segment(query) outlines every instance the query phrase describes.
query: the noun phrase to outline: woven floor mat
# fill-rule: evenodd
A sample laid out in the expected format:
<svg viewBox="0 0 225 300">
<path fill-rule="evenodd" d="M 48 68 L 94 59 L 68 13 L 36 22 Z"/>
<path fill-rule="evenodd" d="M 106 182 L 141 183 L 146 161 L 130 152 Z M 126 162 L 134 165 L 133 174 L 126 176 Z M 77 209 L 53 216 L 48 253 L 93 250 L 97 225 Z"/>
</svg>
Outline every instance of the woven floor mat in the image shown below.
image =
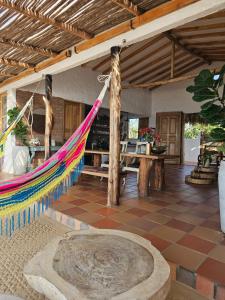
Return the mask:
<svg viewBox="0 0 225 300">
<path fill-rule="evenodd" d="M 60 236 L 69 231 L 71 231 L 71 229 L 44 216 L 39 219 L 28 226 L 26 226 L 22 229 L 15 232 L 12 238 L 0 237 L 0 294 L 9 294 L 18 296 L 24 299 L 35 300 L 41 300 L 46 299 L 44 296 L 37 293 L 29 286 L 23 274 L 23 269 L 26 263 L 39 251 L 53 238 Z"/>
</svg>

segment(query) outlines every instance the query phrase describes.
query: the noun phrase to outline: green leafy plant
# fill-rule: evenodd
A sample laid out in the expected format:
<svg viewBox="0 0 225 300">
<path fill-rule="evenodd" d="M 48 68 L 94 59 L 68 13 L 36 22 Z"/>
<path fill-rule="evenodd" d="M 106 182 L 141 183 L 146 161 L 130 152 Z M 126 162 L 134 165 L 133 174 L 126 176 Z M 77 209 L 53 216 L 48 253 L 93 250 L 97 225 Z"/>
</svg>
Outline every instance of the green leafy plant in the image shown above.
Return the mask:
<svg viewBox="0 0 225 300">
<path fill-rule="evenodd" d="M 193 124 L 189 123 L 185 123 L 184 133 L 184 137 L 187 139 L 193 139 L 197 138 L 200 134 L 204 135 L 205 140 L 206 139 L 209 139 L 211 134 L 212 130 L 216 128 L 218 126 L 209 124 L 197 123 Z"/>
<path fill-rule="evenodd" d="M 22 144 L 27 146 L 28 144 L 27 140 L 28 130 L 28 126 L 24 123 L 25 122 L 21 119 L 17 124 L 15 128 L 14 128 L 12 132 L 16 137 Z M 9 118 L 8 121 L 9 126 L 17 117 L 20 111 L 21 110 L 17 107 L 15 107 L 7 111 L 7 114 Z"/>
<path fill-rule="evenodd" d="M 197 102 L 205 102 L 201 106 L 201 110 L 200 114 L 208 123 L 214 125 L 215 127 L 210 134 L 211 140 L 216 141 L 225 142 L 225 87 L 224 80 L 225 68 L 225 64 L 219 72 L 213 72 L 206 69 L 201 71 L 198 76 L 194 80 L 194 84 L 186 88 L 187 92 L 193 94 L 192 99 Z"/>
</svg>

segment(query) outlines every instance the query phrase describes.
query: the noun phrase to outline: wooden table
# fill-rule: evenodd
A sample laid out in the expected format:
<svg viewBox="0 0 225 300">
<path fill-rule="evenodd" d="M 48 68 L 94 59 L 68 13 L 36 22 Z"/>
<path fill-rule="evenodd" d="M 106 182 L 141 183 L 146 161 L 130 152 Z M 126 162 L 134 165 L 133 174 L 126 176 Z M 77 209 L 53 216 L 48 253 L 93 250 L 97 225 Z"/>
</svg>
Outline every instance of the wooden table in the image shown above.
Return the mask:
<svg viewBox="0 0 225 300">
<path fill-rule="evenodd" d="M 152 190 L 160 191 L 164 189 L 165 185 L 165 176 L 164 159 L 173 159 L 179 157 L 175 155 L 151 155 L 139 154 L 131 152 L 126 153 L 121 153 L 121 157 L 138 158 L 140 162 L 139 171 L 139 185 L 138 183 L 139 194 L 142 198 L 149 195 L 149 190 L 150 174 L 153 173 L 153 179 L 150 186 Z M 94 155 L 94 164 L 96 167 L 101 165 L 101 155 L 109 155 L 109 151 L 91 150 L 86 150 L 85 153 Z"/>
</svg>

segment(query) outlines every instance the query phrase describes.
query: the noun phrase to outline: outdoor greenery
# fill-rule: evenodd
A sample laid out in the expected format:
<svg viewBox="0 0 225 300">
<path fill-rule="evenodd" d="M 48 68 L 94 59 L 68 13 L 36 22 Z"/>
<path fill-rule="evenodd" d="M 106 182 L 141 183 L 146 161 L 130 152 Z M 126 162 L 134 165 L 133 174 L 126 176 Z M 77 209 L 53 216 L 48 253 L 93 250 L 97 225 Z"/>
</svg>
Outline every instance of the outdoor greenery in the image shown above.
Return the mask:
<svg viewBox="0 0 225 300">
<path fill-rule="evenodd" d="M 216 128 L 217 127 L 216 125 L 208 124 L 197 123 L 193 124 L 189 123 L 186 123 L 185 126 L 184 133 L 184 137 L 187 139 L 193 139 L 197 138 L 200 134 L 204 135 L 205 140 L 206 139 L 210 139 L 211 134 L 212 130 Z"/>
<path fill-rule="evenodd" d="M 14 128 L 12 132 L 16 137 L 22 144 L 27 146 L 28 144 L 27 140 L 28 130 L 28 126 L 24 123 L 25 122 L 21 119 L 17 124 L 15 128 Z M 9 118 L 8 121 L 9 126 L 17 117 L 20 111 L 21 110 L 17 107 L 15 107 L 11 109 L 7 112 Z"/>
<path fill-rule="evenodd" d="M 194 80 L 194 85 L 187 87 L 187 91 L 193 94 L 192 99 L 197 102 L 202 102 L 200 114 L 207 122 L 216 127 L 211 130 L 210 135 L 212 141 L 224 142 L 224 146 L 225 144 L 225 87 L 224 80 L 225 68 L 225 64 L 219 72 L 213 72 L 209 70 L 202 70 L 199 74 Z M 225 146 L 223 147 L 225 151 Z"/>
</svg>

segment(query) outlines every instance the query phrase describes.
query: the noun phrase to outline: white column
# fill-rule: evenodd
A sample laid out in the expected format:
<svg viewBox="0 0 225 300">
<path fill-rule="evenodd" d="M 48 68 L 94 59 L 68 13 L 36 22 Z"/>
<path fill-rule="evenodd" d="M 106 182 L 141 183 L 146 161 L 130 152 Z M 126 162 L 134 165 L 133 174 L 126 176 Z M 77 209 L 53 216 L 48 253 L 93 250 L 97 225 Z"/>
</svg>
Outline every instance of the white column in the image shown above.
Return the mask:
<svg viewBox="0 0 225 300">
<path fill-rule="evenodd" d="M 15 136 L 11 134 L 10 134 L 7 139 L 5 146 L 5 151 L 4 160 L 2 168 L 2 171 L 10 174 L 14 174 L 13 151 L 13 147 L 14 149 L 16 145 Z M 9 89 L 11 90 L 7 90 L 7 111 L 12 108 L 16 106 L 16 89 Z"/>
</svg>

